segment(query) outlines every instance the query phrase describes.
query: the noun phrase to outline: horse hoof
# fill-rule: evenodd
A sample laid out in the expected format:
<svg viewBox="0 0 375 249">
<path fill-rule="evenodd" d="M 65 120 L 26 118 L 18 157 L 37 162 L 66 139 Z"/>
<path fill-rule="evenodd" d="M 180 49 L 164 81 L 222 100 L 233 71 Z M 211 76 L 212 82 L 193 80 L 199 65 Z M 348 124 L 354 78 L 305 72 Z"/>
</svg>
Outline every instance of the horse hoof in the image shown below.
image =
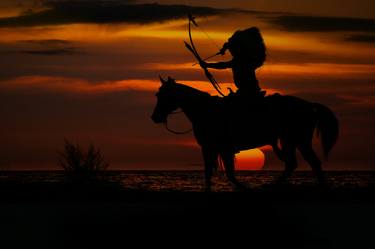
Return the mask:
<svg viewBox="0 0 375 249">
<path fill-rule="evenodd" d="M 204 190 L 206 192 L 211 192 L 212 188 L 211 190 L 211 186 L 206 186 Z"/>
<path fill-rule="evenodd" d="M 318 187 L 322 190 L 330 190 L 330 186 L 328 182 L 325 180 L 319 180 L 318 183 Z"/>
<path fill-rule="evenodd" d="M 251 189 L 249 187 L 243 184 L 238 183 L 234 185 L 236 186 L 235 187 L 237 191 L 248 191 Z"/>
<path fill-rule="evenodd" d="M 282 177 L 280 177 L 274 181 L 274 185 L 285 185 L 287 183 L 287 179 L 286 178 L 281 176 Z"/>
</svg>

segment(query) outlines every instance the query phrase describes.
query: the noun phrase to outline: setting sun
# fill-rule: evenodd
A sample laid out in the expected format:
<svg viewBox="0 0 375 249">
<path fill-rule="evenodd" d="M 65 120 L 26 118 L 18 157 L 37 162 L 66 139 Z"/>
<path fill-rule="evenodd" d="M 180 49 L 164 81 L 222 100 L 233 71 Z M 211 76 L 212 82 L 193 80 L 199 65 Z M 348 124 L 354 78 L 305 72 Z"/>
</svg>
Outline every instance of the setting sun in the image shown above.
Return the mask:
<svg viewBox="0 0 375 249">
<path fill-rule="evenodd" d="M 260 149 L 253 149 L 251 150 L 243 151 L 237 154 L 236 157 L 236 169 L 239 170 L 261 170 L 263 167 L 265 159 L 264 154 Z"/>
</svg>

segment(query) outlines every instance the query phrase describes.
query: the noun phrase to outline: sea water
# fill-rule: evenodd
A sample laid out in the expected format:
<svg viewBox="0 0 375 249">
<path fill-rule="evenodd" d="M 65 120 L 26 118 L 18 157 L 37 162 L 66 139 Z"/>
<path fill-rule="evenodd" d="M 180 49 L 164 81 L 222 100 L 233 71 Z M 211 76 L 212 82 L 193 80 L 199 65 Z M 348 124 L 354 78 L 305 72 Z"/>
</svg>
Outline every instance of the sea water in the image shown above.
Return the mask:
<svg viewBox="0 0 375 249">
<path fill-rule="evenodd" d="M 101 174 L 101 177 L 105 178 L 110 181 L 119 182 L 125 188 L 131 190 L 158 191 L 173 191 L 196 192 L 203 191 L 205 186 L 204 171 L 107 171 Z M 337 188 L 341 187 L 346 188 L 371 187 L 375 187 L 375 171 L 329 171 L 325 174 L 330 185 Z M 63 171 L 2 171 L 0 174 L 0 181 L 4 181 L 20 183 L 50 183 L 64 181 L 65 175 Z M 281 174 L 281 171 L 237 171 L 236 175 L 239 181 L 251 188 L 261 188 L 275 182 Z M 288 184 L 292 185 L 311 186 L 317 184 L 316 179 L 312 171 L 296 171 L 289 180 Z M 224 172 L 218 172 L 212 178 L 213 186 L 212 184 L 213 191 L 220 192 L 230 192 L 235 190 L 226 178 Z"/>
</svg>

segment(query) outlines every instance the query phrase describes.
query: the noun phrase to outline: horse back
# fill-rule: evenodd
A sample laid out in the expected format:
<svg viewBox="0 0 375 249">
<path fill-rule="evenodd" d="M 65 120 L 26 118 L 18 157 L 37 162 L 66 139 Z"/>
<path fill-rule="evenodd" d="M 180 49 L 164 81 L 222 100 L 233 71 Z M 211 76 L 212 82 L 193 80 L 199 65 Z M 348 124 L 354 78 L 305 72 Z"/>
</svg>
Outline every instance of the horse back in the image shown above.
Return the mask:
<svg viewBox="0 0 375 249">
<path fill-rule="evenodd" d="M 233 97 L 210 97 L 202 108 L 206 109 L 199 125 L 196 130 L 199 140 L 208 141 L 225 145 L 233 145 L 237 150 L 241 150 L 260 146 L 273 143 L 287 129 L 295 129 L 305 121 L 310 120 L 312 113 L 311 103 L 297 97 L 286 95 L 275 94 L 255 99 L 248 99 Z"/>
</svg>

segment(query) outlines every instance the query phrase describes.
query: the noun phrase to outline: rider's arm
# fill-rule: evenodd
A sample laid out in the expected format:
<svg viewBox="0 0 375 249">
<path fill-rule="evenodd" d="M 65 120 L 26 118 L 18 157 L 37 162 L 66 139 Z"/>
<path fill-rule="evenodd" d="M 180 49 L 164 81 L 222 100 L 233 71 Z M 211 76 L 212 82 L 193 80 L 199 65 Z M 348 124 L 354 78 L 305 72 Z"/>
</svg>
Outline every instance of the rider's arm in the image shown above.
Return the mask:
<svg viewBox="0 0 375 249">
<path fill-rule="evenodd" d="M 209 63 L 204 63 L 204 65 L 208 68 L 219 69 L 223 69 L 232 68 L 232 61 L 227 61 L 225 62 Z"/>
</svg>

